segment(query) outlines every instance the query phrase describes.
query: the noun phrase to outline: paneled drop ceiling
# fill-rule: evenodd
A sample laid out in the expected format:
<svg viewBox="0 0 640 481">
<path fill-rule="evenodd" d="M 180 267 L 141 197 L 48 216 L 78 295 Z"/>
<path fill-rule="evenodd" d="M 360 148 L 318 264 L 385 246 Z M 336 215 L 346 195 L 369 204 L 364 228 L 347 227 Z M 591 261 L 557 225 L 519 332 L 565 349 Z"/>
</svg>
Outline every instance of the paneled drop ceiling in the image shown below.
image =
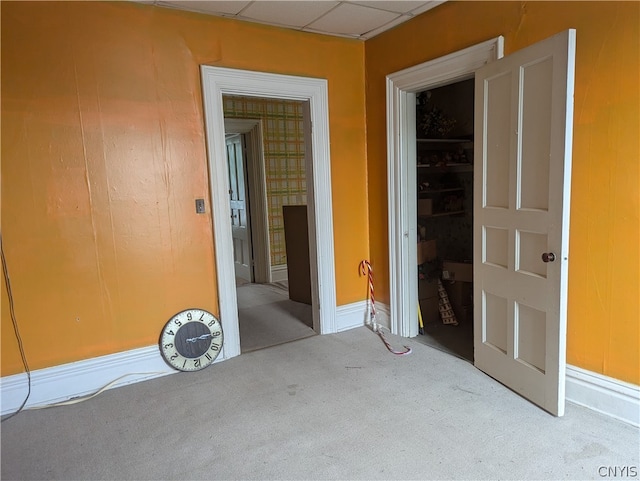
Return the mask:
<svg viewBox="0 0 640 481">
<path fill-rule="evenodd" d="M 443 3 L 445 0 L 417 1 L 391 0 L 357 1 L 308 0 L 304 1 L 293 0 L 281 1 L 262 0 L 248 1 L 242 0 L 220 1 L 198 0 L 142 0 L 141 2 L 158 6 L 191 11 L 240 20 L 265 24 L 303 31 L 365 40 L 373 37 Z"/>
</svg>

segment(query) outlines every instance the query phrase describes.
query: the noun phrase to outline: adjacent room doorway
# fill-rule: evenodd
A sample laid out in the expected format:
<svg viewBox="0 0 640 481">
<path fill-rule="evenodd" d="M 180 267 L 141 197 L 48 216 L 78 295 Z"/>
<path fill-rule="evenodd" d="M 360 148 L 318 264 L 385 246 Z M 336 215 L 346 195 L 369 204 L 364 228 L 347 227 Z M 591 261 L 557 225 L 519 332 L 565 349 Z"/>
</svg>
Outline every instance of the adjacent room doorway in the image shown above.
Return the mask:
<svg viewBox="0 0 640 481">
<path fill-rule="evenodd" d="M 291 226 L 288 210 L 305 211 L 307 206 L 306 185 L 306 157 L 304 125 L 310 121 L 304 114 L 308 111 L 300 101 L 246 97 L 224 96 L 225 134 L 229 169 L 232 234 L 241 349 L 244 353 L 315 335 L 312 323 L 312 300 L 310 295 L 303 299 L 296 297 L 296 276 L 300 277 L 301 265 L 294 253 L 305 249 L 306 257 L 303 267 L 306 273 L 306 284 L 310 293 L 308 242 L 302 242 L 298 239 L 285 239 L 287 233 L 293 228 L 308 236 L 307 219 Z"/>
<path fill-rule="evenodd" d="M 330 169 L 328 107 L 328 86 L 326 80 L 207 66 L 201 66 L 207 139 L 213 229 L 216 257 L 216 267 L 220 316 L 225 335 L 225 342 L 222 354 L 224 360 L 241 354 L 233 248 L 232 226 L 230 217 L 229 178 L 226 150 L 223 104 L 223 95 L 230 95 L 297 100 L 304 102 L 310 120 L 306 133 L 309 163 L 307 170 L 309 252 L 310 256 L 313 328 L 316 333 L 322 334 L 336 332 L 336 305 L 334 247 Z"/>
</svg>

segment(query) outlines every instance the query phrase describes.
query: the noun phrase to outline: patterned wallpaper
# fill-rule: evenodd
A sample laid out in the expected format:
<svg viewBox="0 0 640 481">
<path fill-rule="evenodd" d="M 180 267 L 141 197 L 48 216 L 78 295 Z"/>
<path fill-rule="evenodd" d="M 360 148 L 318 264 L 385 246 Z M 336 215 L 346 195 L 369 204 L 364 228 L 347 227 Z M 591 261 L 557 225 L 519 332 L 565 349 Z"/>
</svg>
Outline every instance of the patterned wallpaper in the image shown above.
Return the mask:
<svg viewBox="0 0 640 481">
<path fill-rule="evenodd" d="M 260 119 L 262 120 L 269 230 L 271 266 L 286 265 L 286 256 L 282 205 L 303 205 L 307 203 L 307 192 L 305 170 L 305 151 L 303 125 L 303 102 L 299 101 L 232 96 L 223 96 L 225 118 Z"/>
</svg>

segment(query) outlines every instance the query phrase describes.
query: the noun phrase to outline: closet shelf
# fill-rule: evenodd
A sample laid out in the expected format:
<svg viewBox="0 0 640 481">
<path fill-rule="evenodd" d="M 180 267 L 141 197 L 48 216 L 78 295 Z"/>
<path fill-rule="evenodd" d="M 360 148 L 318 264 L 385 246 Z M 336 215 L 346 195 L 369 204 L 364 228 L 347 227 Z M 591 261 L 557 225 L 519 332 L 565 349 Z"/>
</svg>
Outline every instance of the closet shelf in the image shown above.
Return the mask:
<svg viewBox="0 0 640 481">
<path fill-rule="evenodd" d="M 456 211 L 438 212 L 426 215 L 427 214 L 420 215 L 419 213 L 418 217 L 421 218 L 428 218 L 445 216 L 449 216 L 463 214 L 466 212 L 463 210 L 458 210 Z"/>
<path fill-rule="evenodd" d="M 461 138 L 455 139 L 436 139 L 428 138 L 430 139 L 422 138 L 417 138 L 416 141 L 422 143 L 422 142 L 429 143 L 469 143 L 474 141 L 471 139 L 465 139 Z"/>
<path fill-rule="evenodd" d="M 464 187 L 450 187 L 452 188 L 431 189 L 423 190 L 418 192 L 419 195 L 424 195 L 442 193 L 451 192 L 464 191 Z"/>
<path fill-rule="evenodd" d="M 458 164 L 453 164 L 443 165 L 437 166 L 429 164 L 418 164 L 417 167 L 421 173 L 435 173 L 458 172 L 473 172 L 473 164 L 469 163 L 460 163 Z"/>
</svg>

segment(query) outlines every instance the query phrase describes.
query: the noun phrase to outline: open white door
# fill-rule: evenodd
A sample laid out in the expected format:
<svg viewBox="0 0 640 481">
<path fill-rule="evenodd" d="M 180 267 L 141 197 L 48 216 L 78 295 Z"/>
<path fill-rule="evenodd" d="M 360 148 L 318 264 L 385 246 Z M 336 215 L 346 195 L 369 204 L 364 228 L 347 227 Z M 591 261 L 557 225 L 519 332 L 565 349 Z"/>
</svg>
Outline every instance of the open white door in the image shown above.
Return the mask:
<svg viewBox="0 0 640 481">
<path fill-rule="evenodd" d="M 564 414 L 565 392 L 566 312 L 570 185 L 575 45 L 575 30 L 569 30 L 486 65 L 476 72 L 475 101 L 474 264 L 474 362 L 478 368 L 551 413 L 560 416 Z"/>
<path fill-rule="evenodd" d="M 235 276 L 248 282 L 253 282 L 252 269 L 251 240 L 248 210 L 247 192 L 245 178 L 246 174 L 244 158 L 244 149 L 241 135 L 234 135 L 226 138 L 226 146 L 229 175 L 229 189 L 231 213 L 231 218 Z"/>
</svg>

